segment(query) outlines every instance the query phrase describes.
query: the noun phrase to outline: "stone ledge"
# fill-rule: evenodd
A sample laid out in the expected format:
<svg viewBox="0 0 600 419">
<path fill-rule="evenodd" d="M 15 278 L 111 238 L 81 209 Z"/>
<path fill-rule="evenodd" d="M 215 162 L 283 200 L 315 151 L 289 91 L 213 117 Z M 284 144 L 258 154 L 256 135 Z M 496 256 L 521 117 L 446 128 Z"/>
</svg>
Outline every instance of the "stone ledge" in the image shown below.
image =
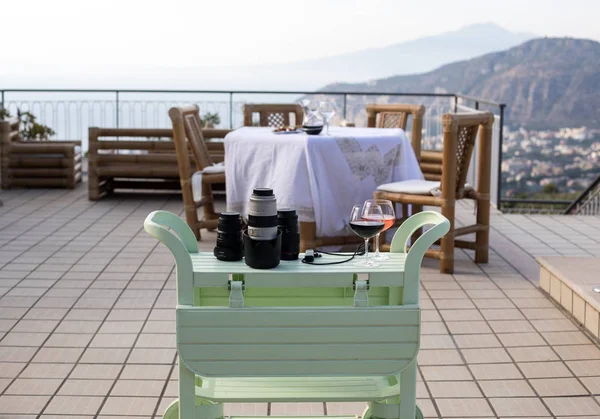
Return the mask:
<svg viewBox="0 0 600 419">
<path fill-rule="evenodd" d="M 540 266 L 540 276 L 539 287 L 566 310 L 573 315 L 574 319 L 585 327 L 596 339 L 600 339 L 600 293 L 596 293 L 593 288 L 600 285 L 600 258 L 588 257 L 544 257 L 536 259 Z"/>
</svg>

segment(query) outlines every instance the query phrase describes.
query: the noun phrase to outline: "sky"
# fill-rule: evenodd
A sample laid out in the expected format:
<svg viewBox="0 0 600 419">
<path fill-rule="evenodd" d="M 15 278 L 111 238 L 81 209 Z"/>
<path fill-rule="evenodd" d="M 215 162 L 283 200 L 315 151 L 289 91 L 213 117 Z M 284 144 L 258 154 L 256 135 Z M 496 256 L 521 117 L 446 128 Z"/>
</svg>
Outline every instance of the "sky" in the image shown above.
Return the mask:
<svg viewBox="0 0 600 419">
<path fill-rule="evenodd" d="M 0 73 L 41 71 L 46 68 L 54 68 L 67 73 L 77 71 L 100 71 L 111 68 L 128 68 L 218 66 L 240 66 L 295 61 L 344 53 L 372 47 L 379 47 L 454 30 L 466 25 L 491 21 L 513 32 L 529 32 L 544 36 L 568 36 L 600 40 L 600 0 L 451 0 L 407 1 L 403 0 L 162 0 L 0 0 L 0 14 L 2 18 L 2 52 L 0 56 Z"/>
</svg>

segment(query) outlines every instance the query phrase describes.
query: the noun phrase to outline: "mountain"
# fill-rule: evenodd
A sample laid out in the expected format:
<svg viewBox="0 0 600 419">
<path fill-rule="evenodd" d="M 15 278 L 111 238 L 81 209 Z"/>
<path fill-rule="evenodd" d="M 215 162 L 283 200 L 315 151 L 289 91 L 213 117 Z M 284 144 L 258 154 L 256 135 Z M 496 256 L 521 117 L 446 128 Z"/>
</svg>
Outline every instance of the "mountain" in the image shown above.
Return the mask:
<svg viewBox="0 0 600 419">
<path fill-rule="evenodd" d="M 536 36 L 526 33 L 513 33 L 491 22 L 466 26 L 454 31 L 378 48 L 372 48 L 356 52 L 276 66 L 280 69 L 291 68 L 298 72 L 314 72 L 316 68 L 331 80 L 344 81 L 360 81 L 376 79 L 394 75 L 419 73 L 432 70 L 442 65 L 479 56 L 490 52 L 499 51 L 515 46 Z"/>
<path fill-rule="evenodd" d="M 426 37 L 406 42 L 344 54 L 288 63 L 230 67 L 213 65 L 178 68 L 156 66 L 142 69 L 127 69 L 119 67 L 110 70 L 69 73 L 63 67 L 26 69 L 12 74 L 3 74 L 0 57 L 0 74 L 2 78 L 2 88 L 70 88 L 177 89 L 230 90 L 314 90 L 323 85 L 334 81 L 357 82 L 396 75 L 430 71 L 444 64 L 475 57 L 490 52 L 502 50 L 519 44 L 534 35 L 519 33 L 513 33 L 489 22 L 464 27 L 454 31 Z M 316 50 L 328 53 L 325 45 L 316 45 Z M 358 32 L 351 34 L 342 34 L 347 37 L 363 35 Z M 399 31 L 403 31 L 400 23 Z"/>
<path fill-rule="evenodd" d="M 600 127 L 600 43 L 590 40 L 566 38 L 541 38 L 529 41 L 505 51 L 487 54 L 476 58 L 446 65 L 428 73 L 404 76 L 396 76 L 358 84 L 338 83 L 323 87 L 326 91 L 419 92 L 446 92 L 459 93 L 507 104 L 507 125 L 534 128 L 550 128 L 576 126 Z"/>
</svg>

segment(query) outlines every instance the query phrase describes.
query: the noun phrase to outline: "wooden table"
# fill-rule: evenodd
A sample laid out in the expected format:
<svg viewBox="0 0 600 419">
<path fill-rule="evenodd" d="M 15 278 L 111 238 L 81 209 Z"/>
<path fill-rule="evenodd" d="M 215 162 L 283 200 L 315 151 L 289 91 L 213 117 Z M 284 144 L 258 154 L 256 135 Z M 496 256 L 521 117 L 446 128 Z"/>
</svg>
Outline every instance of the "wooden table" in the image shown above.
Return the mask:
<svg viewBox="0 0 600 419">
<path fill-rule="evenodd" d="M 449 230 L 449 221 L 437 213 L 423 212 L 412 217 L 400 227 L 393 241 L 390 260 L 367 272 L 351 263 L 329 266 L 311 266 L 298 261 L 283 261 L 276 269 L 258 270 L 250 268 L 243 262 L 221 262 L 209 253 L 199 253 L 195 237 L 185 222 L 170 212 L 155 211 L 146 218 L 144 228 L 168 247 L 176 260 L 177 278 L 177 347 L 179 359 L 179 398 L 168 407 L 163 417 L 170 419 L 185 418 L 217 419 L 223 416 L 223 402 L 292 402 L 365 401 L 370 403 L 363 416 L 387 419 L 411 419 L 422 416 L 416 405 L 416 362 L 420 339 L 419 270 L 426 249 Z M 416 229 L 428 224 L 432 225 L 406 253 L 406 242 Z M 325 256 L 319 260 L 323 262 L 335 258 Z"/>
</svg>

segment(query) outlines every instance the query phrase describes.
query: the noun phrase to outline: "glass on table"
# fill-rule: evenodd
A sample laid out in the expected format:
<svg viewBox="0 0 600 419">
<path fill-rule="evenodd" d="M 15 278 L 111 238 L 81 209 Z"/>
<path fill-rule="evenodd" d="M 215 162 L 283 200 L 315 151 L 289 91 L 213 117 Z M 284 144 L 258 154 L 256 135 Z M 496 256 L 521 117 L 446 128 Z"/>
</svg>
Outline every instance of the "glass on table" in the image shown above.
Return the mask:
<svg viewBox="0 0 600 419">
<path fill-rule="evenodd" d="M 321 114 L 326 125 L 326 135 L 329 135 L 329 121 L 332 119 L 336 112 L 335 104 L 333 102 L 325 101 L 321 101 L 319 107 L 319 113 Z"/>
<path fill-rule="evenodd" d="M 380 199 L 374 199 L 370 200 L 366 200 L 363 206 L 363 214 L 369 214 L 368 208 L 372 206 L 379 206 L 382 210 L 384 226 L 382 232 L 387 230 L 393 226 L 395 221 L 395 215 L 394 206 L 392 202 L 388 200 Z M 388 255 L 380 253 L 379 248 L 379 242 L 380 232 L 376 236 L 376 247 L 375 254 L 371 258 L 378 261 L 388 260 L 390 259 Z M 366 217 L 365 220 L 369 220 Z"/>
<path fill-rule="evenodd" d="M 381 207 L 377 205 L 370 206 L 367 208 L 364 206 L 357 205 L 353 207 L 350 218 L 350 227 L 354 233 L 365 240 L 365 255 L 354 265 L 365 267 L 376 267 L 380 265 L 368 257 L 368 243 L 369 239 L 375 236 L 383 231 L 385 225 Z"/>
</svg>

